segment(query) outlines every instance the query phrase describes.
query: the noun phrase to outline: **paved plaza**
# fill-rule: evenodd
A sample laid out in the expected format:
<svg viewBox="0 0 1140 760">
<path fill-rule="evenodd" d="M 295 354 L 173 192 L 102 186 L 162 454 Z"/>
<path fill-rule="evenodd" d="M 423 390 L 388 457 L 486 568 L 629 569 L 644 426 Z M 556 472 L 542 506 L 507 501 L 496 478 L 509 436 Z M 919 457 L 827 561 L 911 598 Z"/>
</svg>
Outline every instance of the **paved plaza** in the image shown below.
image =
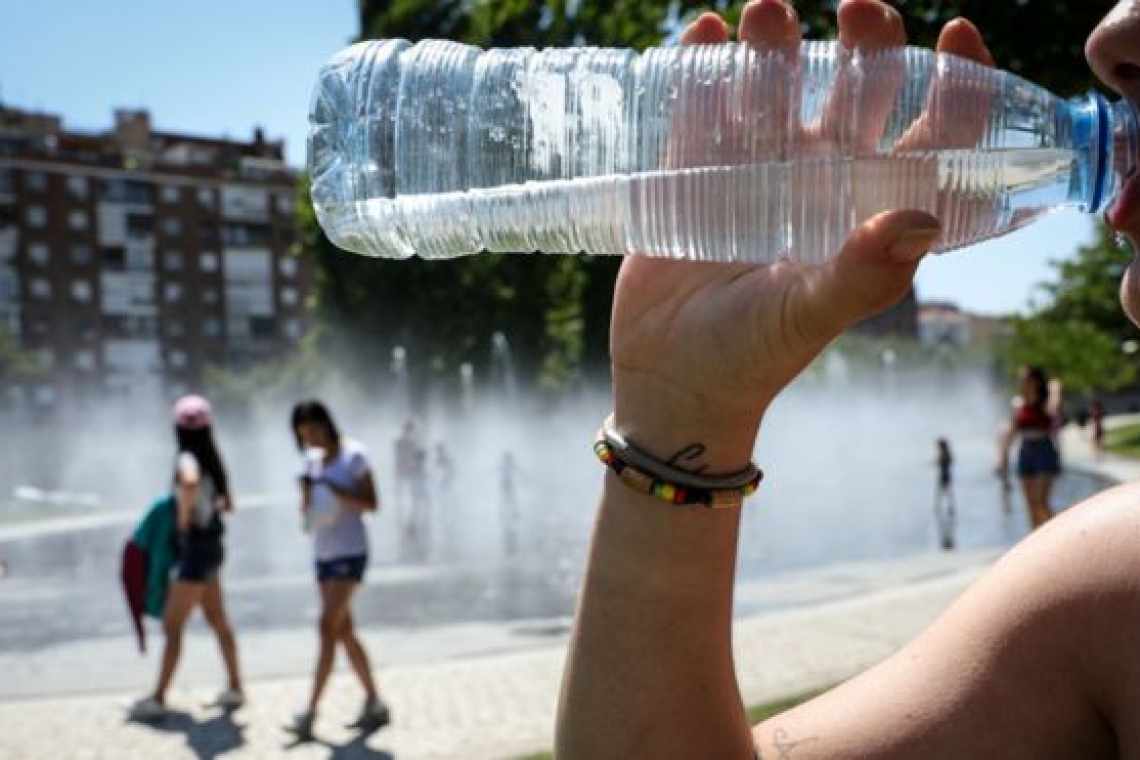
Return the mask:
<svg viewBox="0 0 1140 760">
<path fill-rule="evenodd" d="M 138 693 L 93 691 L 68 697 L 16 697 L 0 700 L 0 760 L 52 758 L 296 758 L 397 758 L 404 760 L 439 758 L 515 758 L 551 749 L 554 714 L 566 642 L 566 632 L 556 627 L 542 642 L 498 653 L 453 646 L 446 657 L 386 665 L 383 653 L 377 652 L 382 689 L 394 712 L 394 725 L 368 736 L 344 728 L 359 707 L 360 691 L 348 672 L 339 671 L 332 680 L 316 726 L 317 742 L 295 745 L 280 726 L 304 702 L 309 683 L 306 677 L 264 678 L 248 685 L 249 704 L 230 716 L 204 706 L 209 694 L 186 687 L 170 694 L 171 717 L 156 727 L 125 722 L 122 705 Z M 788 696 L 843 680 L 887 656 L 935 618 L 1001 552 L 992 550 L 916 556 L 905 560 L 832 566 L 742 587 L 737 595 L 762 611 L 737 621 L 735 633 L 737 668 L 745 701 L 750 704 Z M 1066 430 L 1064 448 L 1068 466 L 1096 468 L 1119 479 L 1140 476 L 1138 464 L 1109 457 L 1095 462 L 1081 434 Z M 85 681 L 99 672 L 99 663 L 75 661 L 76 688 L 98 689 Z M 285 655 L 311 657 L 311 638 L 279 643 Z M 209 647 L 208 640 L 188 642 L 187 647 Z M 243 645 L 270 646 L 272 638 Z"/>
</svg>

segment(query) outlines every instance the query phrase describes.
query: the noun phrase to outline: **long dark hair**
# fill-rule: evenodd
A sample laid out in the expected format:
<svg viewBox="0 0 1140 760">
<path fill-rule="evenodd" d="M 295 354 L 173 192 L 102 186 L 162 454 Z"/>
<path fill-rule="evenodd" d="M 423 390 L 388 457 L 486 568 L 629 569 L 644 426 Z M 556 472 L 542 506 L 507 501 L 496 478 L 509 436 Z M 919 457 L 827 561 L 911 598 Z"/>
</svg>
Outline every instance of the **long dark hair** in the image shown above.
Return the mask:
<svg viewBox="0 0 1140 760">
<path fill-rule="evenodd" d="M 199 464 L 210 478 L 219 494 L 229 497 L 228 480 L 224 466 L 213 438 L 211 427 L 189 428 L 175 426 L 175 434 L 179 453 L 188 453 L 194 456 Z"/>
<path fill-rule="evenodd" d="M 304 444 L 298 432 L 298 428 L 303 424 L 314 424 L 323 428 L 333 441 L 340 445 L 341 436 L 329 410 L 322 402 L 316 399 L 309 399 L 297 403 L 292 410 L 291 419 L 291 427 L 299 450 L 304 450 Z"/>
<path fill-rule="evenodd" d="M 1042 367 L 1034 365 L 1026 366 L 1024 370 L 1025 377 L 1033 382 L 1037 389 L 1037 398 L 1030 403 L 1032 407 L 1043 412 L 1046 410 L 1048 401 L 1048 380 L 1045 372 Z"/>
</svg>

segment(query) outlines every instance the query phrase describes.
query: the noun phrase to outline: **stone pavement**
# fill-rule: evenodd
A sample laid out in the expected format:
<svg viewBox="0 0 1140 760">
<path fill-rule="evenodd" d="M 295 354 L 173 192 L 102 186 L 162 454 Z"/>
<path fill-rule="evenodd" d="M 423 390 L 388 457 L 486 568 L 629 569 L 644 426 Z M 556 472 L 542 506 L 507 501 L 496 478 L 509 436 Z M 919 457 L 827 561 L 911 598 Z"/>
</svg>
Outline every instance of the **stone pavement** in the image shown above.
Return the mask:
<svg viewBox="0 0 1140 760">
<path fill-rule="evenodd" d="M 119 760 L 165 758 L 369 758 L 411 760 L 438 758 L 514 758 L 551 748 L 554 713 L 565 647 L 565 634 L 557 634 L 547 646 L 521 651 L 379 667 L 382 688 L 395 713 L 393 726 L 366 737 L 341 727 L 358 708 L 359 690 L 348 673 L 338 672 L 331 682 L 316 729 L 319 742 L 295 745 L 279 726 L 306 697 L 308 678 L 263 679 L 248 686 L 249 704 L 229 717 L 203 706 L 203 696 L 175 690 L 170 698 L 173 715 L 157 728 L 124 722 L 121 704 L 134 694 L 112 693 L 0 701 L 0 760 L 55 758 L 105 758 Z M 750 705 L 841 681 L 887 656 L 935 618 L 1000 552 L 983 551 L 914 557 L 902 561 L 838 565 L 807 573 L 783 576 L 737 590 L 755 609 L 777 608 L 741 619 L 736 624 L 734 646 L 742 693 Z M 1097 460 L 1081 431 L 1065 430 L 1063 444 L 1067 464 L 1125 479 L 1140 476 L 1140 464 L 1107 456 Z M 76 685 L 85 677 L 79 667 Z"/>
</svg>

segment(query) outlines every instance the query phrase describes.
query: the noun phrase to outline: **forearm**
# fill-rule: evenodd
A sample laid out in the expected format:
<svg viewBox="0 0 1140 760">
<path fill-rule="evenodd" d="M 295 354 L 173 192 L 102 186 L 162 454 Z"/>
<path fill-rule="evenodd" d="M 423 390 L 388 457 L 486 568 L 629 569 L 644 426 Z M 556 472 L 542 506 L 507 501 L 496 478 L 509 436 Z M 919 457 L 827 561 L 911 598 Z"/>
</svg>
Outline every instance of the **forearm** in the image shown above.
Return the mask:
<svg viewBox="0 0 1140 760">
<path fill-rule="evenodd" d="M 752 744 L 735 679 L 731 648 L 732 596 L 740 510 L 679 507 L 633 491 L 610 472 L 606 480 L 581 597 L 561 697 L 557 730 L 557 753 L 562 760 L 578 758 L 679 757 L 752 758 Z"/>
<path fill-rule="evenodd" d="M 340 488 L 329 484 L 330 488 L 336 496 L 341 505 L 361 512 L 372 511 L 378 508 L 378 501 L 373 493 L 359 493 Z"/>
</svg>

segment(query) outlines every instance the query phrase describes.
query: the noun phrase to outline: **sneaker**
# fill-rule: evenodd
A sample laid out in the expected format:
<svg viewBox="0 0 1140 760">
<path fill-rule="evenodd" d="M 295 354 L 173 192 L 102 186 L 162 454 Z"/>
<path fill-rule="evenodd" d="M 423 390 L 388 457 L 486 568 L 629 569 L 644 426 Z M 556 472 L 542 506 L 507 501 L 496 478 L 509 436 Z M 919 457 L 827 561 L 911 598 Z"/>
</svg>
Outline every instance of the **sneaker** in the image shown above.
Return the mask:
<svg viewBox="0 0 1140 760">
<path fill-rule="evenodd" d="M 284 729 L 290 733 L 294 734 L 298 739 L 305 740 L 311 740 L 313 737 L 313 725 L 316 717 L 315 712 L 309 710 L 305 710 L 295 714 L 290 722 L 284 725 Z"/>
<path fill-rule="evenodd" d="M 140 699 L 129 705 L 127 711 L 129 720 L 143 722 L 155 722 L 164 719 L 167 715 L 167 710 L 164 704 L 160 702 L 153 696 L 150 696 Z"/>
<path fill-rule="evenodd" d="M 366 700 L 357 719 L 346 727 L 353 729 L 377 730 L 390 724 L 391 720 L 390 709 L 382 699 L 375 697 Z"/>
<path fill-rule="evenodd" d="M 229 688 L 219 693 L 209 706 L 231 711 L 241 708 L 245 703 L 245 697 L 243 692 L 232 688 Z"/>
</svg>

